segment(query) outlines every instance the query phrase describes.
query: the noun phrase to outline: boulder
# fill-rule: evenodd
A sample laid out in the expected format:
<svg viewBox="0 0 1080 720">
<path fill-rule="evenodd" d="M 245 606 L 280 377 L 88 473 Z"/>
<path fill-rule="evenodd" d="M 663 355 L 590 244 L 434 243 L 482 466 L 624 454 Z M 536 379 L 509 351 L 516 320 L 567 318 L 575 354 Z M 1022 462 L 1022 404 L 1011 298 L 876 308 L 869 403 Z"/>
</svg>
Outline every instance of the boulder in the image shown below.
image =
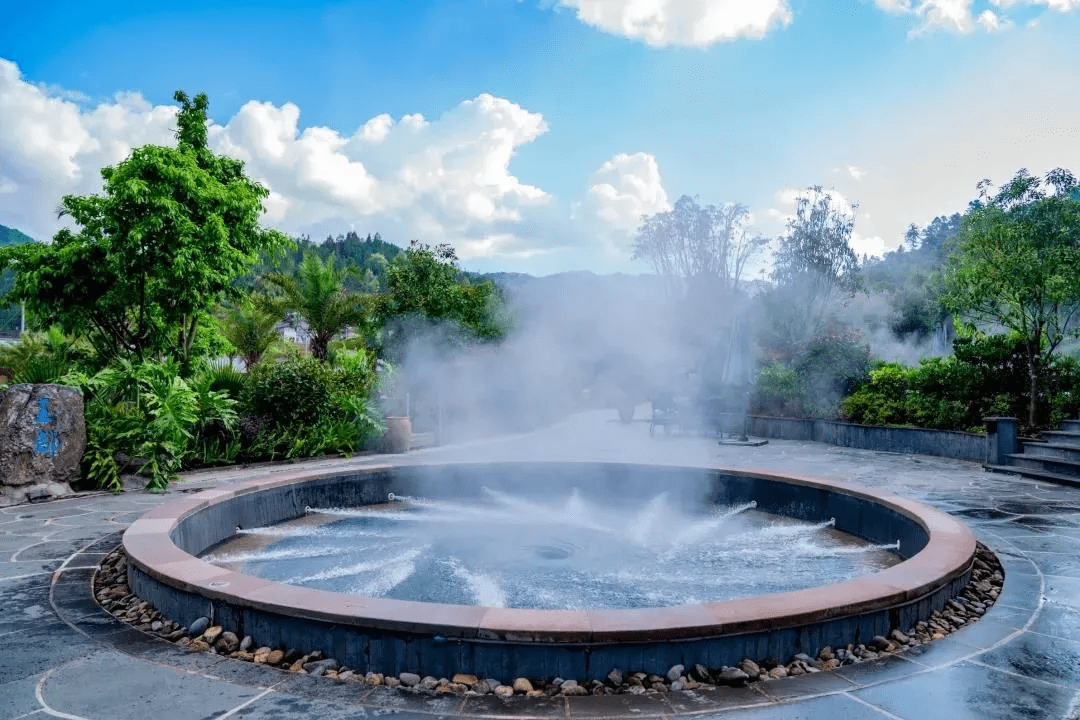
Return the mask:
<svg viewBox="0 0 1080 720">
<path fill-rule="evenodd" d="M 79 478 L 81 461 L 86 444 L 83 397 L 80 392 L 73 388 L 49 384 L 18 384 L 0 390 L 0 505 L 11 504 L 65 495 L 71 492 L 69 483 Z"/>
</svg>

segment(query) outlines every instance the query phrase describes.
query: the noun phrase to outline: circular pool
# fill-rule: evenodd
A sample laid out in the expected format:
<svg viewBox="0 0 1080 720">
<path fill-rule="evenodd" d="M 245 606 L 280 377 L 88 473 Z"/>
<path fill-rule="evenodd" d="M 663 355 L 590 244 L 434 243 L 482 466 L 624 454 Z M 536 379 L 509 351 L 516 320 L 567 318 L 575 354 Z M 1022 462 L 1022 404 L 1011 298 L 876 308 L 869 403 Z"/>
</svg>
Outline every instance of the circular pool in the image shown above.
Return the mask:
<svg viewBox="0 0 1080 720">
<path fill-rule="evenodd" d="M 662 673 L 674 664 L 732 665 L 744 658 L 786 658 L 911 627 L 960 591 L 969 579 L 976 541 L 967 527 L 946 515 L 911 501 L 839 483 L 743 470 L 606 463 L 557 463 L 374 465 L 349 471 L 277 473 L 168 502 L 135 521 L 124 535 L 130 587 L 162 613 L 185 625 L 201 616 L 270 647 L 319 649 L 353 668 L 393 673 L 408 671 L 447 677 L 460 670 L 488 677 L 603 678 L 613 667 Z M 707 519 L 710 508 L 750 508 L 821 527 L 827 525 L 875 546 L 892 545 L 901 561 L 883 569 L 836 582 L 782 592 L 688 603 L 636 602 L 623 609 L 586 603 L 548 608 L 499 606 L 497 593 L 435 603 L 305 587 L 241 573 L 195 557 L 248 530 L 301 518 L 315 510 L 361 509 L 386 505 L 389 498 L 422 498 L 462 512 L 493 492 L 512 497 L 558 497 L 577 488 L 598 504 L 590 513 L 598 518 L 605 498 L 613 505 L 636 497 L 645 508 L 658 497 Z M 576 544 L 538 543 L 540 561 L 573 565 Z M 666 516 L 659 537 L 683 534 L 693 524 Z M 600 585 L 599 574 L 589 569 L 583 586 Z M 763 592 L 774 588 L 767 572 L 758 585 Z M 482 562 L 463 575 L 474 579 Z"/>
</svg>

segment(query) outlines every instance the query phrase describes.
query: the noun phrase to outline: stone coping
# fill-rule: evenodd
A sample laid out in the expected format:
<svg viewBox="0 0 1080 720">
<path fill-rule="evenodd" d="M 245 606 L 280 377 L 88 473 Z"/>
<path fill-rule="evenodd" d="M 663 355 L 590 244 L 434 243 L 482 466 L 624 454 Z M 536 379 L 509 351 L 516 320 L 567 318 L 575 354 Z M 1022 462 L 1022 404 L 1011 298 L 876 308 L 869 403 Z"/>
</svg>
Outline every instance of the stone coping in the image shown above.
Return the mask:
<svg viewBox="0 0 1080 720">
<path fill-rule="evenodd" d="M 801 485 L 871 501 L 912 520 L 926 531 L 929 541 L 915 555 L 883 571 L 839 583 L 800 590 L 697 605 L 619 610 L 538 610 L 440 604 L 355 596 L 282 584 L 223 569 L 192 556 L 173 543 L 173 532 L 205 510 L 242 496 L 316 479 L 343 475 L 341 470 L 303 471 L 259 475 L 235 484 L 205 491 L 160 505 L 135 521 L 123 535 L 123 544 L 131 563 L 164 586 L 235 606 L 341 626 L 452 638 L 524 643 L 589 644 L 692 639 L 769 631 L 867 614 L 912 604 L 969 572 L 975 551 L 975 537 L 967 526 L 946 514 L 907 499 L 840 482 L 763 471 L 707 466 L 687 469 Z M 360 476 L 392 470 L 397 466 L 385 464 L 353 469 L 348 474 Z M 466 465 L 471 463 L 431 463 L 440 466 Z"/>
</svg>

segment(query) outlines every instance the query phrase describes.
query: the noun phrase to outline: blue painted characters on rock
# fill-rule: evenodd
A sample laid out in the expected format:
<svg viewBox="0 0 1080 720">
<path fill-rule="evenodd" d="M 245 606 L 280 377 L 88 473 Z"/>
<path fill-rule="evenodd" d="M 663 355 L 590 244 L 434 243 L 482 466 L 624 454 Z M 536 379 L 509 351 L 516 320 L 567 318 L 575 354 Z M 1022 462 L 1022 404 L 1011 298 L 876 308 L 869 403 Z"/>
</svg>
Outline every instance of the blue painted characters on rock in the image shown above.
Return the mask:
<svg viewBox="0 0 1080 720">
<path fill-rule="evenodd" d="M 38 434 L 35 445 L 35 452 L 46 457 L 55 457 L 60 448 L 60 441 L 59 434 L 55 427 L 56 415 L 50 414 L 48 408 L 49 398 L 43 396 L 39 401 L 39 411 L 35 421 L 39 428 Z"/>
</svg>

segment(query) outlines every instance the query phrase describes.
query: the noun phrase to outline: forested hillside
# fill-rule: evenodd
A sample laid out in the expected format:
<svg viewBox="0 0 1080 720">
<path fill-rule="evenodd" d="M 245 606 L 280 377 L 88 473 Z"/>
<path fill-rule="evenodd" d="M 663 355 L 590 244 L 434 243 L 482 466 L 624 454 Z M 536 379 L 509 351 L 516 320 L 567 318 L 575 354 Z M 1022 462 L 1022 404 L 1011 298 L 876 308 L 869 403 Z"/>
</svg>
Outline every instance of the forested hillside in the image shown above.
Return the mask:
<svg viewBox="0 0 1080 720">
<path fill-rule="evenodd" d="M 0 306 L 0 332 L 10 332 L 19 329 L 20 315 L 18 306 Z M 0 225 L 0 247 L 15 245 L 34 241 L 31 237 L 16 229 Z M 14 280 L 14 271 L 6 270 L 0 273 L 0 297 L 9 290 Z"/>
</svg>

